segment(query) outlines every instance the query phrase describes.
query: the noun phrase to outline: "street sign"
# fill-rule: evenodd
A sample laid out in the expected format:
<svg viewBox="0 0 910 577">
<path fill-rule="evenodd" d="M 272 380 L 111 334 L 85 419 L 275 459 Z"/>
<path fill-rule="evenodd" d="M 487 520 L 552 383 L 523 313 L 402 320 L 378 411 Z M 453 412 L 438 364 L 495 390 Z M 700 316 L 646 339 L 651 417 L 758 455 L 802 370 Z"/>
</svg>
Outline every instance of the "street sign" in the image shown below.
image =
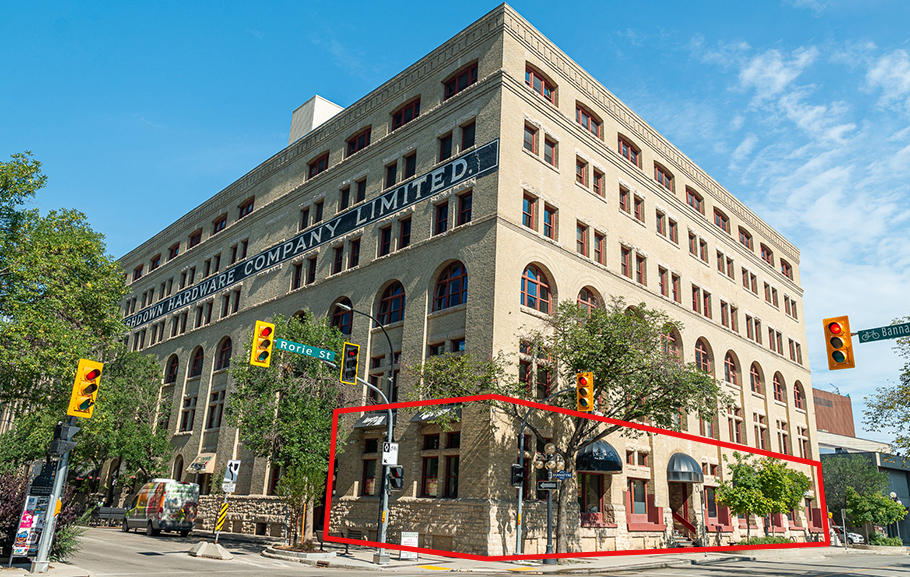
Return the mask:
<svg viewBox="0 0 910 577">
<path fill-rule="evenodd" d="M 294 342 L 279 338 L 275 338 L 275 349 L 290 352 L 332 362 L 334 361 L 336 352 Z"/>
<path fill-rule="evenodd" d="M 559 487 L 559 481 L 553 481 L 537 480 L 537 491 L 544 491 L 557 490 Z"/>
<path fill-rule="evenodd" d="M 226 518 L 226 514 L 228 507 L 228 502 L 221 503 L 222 504 L 217 517 L 215 529 L 216 532 L 220 532 L 223 528 Z"/>
<path fill-rule="evenodd" d="M 383 442 L 382 465 L 391 465 L 393 466 L 398 465 L 398 460 L 399 444 L 397 443 Z"/>
<path fill-rule="evenodd" d="M 559 471 L 553 474 L 553 477 L 558 480 L 563 481 L 571 478 L 572 474 L 566 471 L 562 470 Z"/>
<path fill-rule="evenodd" d="M 910 337 L 910 323 L 899 324 L 858 331 L 857 335 L 860 343 L 889 339 L 893 339 L 905 337 Z"/>
<path fill-rule="evenodd" d="M 419 532 L 410 532 L 402 531 L 401 534 L 400 544 L 403 546 L 415 547 L 415 548 L 419 546 Z M 399 560 L 414 560 L 418 559 L 418 554 L 415 552 L 401 550 Z"/>
<path fill-rule="evenodd" d="M 240 460 L 230 460 L 226 466 L 225 473 L 222 485 L 222 490 L 226 493 L 233 493 L 236 489 L 236 484 L 239 474 L 239 470 L 241 462 Z"/>
</svg>

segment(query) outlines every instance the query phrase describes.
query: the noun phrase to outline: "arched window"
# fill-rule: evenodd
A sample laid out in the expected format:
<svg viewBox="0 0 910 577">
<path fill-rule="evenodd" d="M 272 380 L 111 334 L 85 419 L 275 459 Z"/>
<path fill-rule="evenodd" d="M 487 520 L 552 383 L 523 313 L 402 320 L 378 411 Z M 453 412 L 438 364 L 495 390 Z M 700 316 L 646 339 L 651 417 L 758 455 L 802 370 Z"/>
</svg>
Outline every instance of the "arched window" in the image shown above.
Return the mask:
<svg viewBox="0 0 910 577">
<path fill-rule="evenodd" d="M 405 304 L 405 293 L 402 284 L 396 281 L 387 288 L 382 295 L 379 306 L 379 310 L 378 319 L 381 325 L 385 325 L 403 320 L 403 315 Z"/>
<path fill-rule="evenodd" d="M 725 355 L 724 364 L 724 377 L 726 382 L 734 386 L 738 385 L 737 370 L 735 361 L 732 354 L 729 352 Z"/>
<path fill-rule="evenodd" d="M 346 310 L 338 305 L 344 305 L 352 308 L 352 302 L 347 298 L 343 298 L 333 307 L 331 323 L 333 327 L 338 328 L 340 332 L 346 335 L 350 335 L 352 330 L 353 310 Z"/>
<path fill-rule="evenodd" d="M 600 300 L 596 293 L 591 288 L 585 287 L 581 289 L 578 295 L 577 300 L 578 305 L 585 309 L 589 315 L 592 313 L 595 308 L 599 308 L 600 304 Z"/>
<path fill-rule="evenodd" d="M 794 407 L 798 409 L 805 409 L 804 394 L 801 383 L 797 381 L 794 386 Z"/>
<path fill-rule="evenodd" d="M 216 366 L 216 370 L 221 370 L 229 368 L 232 351 L 232 342 L 229 337 L 224 339 L 219 350 Z"/>
<path fill-rule="evenodd" d="M 168 361 L 165 373 L 165 377 L 164 384 L 171 384 L 176 382 L 179 368 L 179 357 L 175 354 L 168 359 Z"/>
<path fill-rule="evenodd" d="M 197 347 L 193 355 L 191 364 L 189 377 L 191 378 L 200 376 L 202 372 L 202 368 L 204 359 L 204 352 L 202 347 Z"/>
<path fill-rule="evenodd" d="M 440 310 L 466 303 L 468 277 L 464 265 L 460 262 L 455 262 L 450 265 L 440 276 L 435 288 L 434 311 Z"/>
<path fill-rule="evenodd" d="M 183 476 L 183 467 L 184 461 L 182 456 L 178 455 L 175 459 L 174 463 L 173 476 L 172 478 L 178 481 L 181 481 Z"/>
<path fill-rule="evenodd" d="M 773 377 L 773 396 L 775 401 L 785 402 L 786 400 L 783 377 L 779 373 L 775 373 Z"/>
<path fill-rule="evenodd" d="M 695 362 L 698 369 L 706 373 L 711 373 L 711 364 L 707 345 L 703 339 L 699 339 L 696 344 L 695 349 Z"/>
<path fill-rule="evenodd" d="M 529 265 L 523 272 L 521 280 L 521 305 L 534 309 L 546 314 L 550 313 L 550 288 L 549 283 L 545 275 L 535 265 Z"/>
<path fill-rule="evenodd" d="M 675 328 L 669 327 L 667 334 L 662 337 L 662 349 L 664 354 L 678 361 L 681 361 L 681 341 L 679 333 Z"/>
<path fill-rule="evenodd" d="M 757 394 L 761 395 L 765 394 L 763 392 L 761 373 L 756 363 L 752 363 L 750 370 L 750 381 L 751 391 Z"/>
</svg>

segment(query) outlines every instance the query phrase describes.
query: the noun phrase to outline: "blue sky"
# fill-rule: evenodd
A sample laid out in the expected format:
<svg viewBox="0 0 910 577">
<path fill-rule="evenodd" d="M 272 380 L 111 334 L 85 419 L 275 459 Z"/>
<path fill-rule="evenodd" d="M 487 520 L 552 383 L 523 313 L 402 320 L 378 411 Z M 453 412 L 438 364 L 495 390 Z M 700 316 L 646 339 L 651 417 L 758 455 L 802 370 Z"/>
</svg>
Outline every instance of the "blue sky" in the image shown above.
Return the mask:
<svg viewBox="0 0 910 577">
<path fill-rule="evenodd" d="M 857 346 L 856 370 L 827 371 L 820 319 L 849 313 L 853 330 L 880 326 L 910 313 L 910 68 L 910 2 L 895 0 L 781 0 L 726 2 L 573 2 L 571 11 L 551 2 L 513 2 L 512 6 L 603 84 L 799 248 L 809 353 L 815 387 L 852 394 L 858 434 L 884 440 L 888 435 L 861 432 L 862 396 L 896 379 L 903 364 L 888 342 Z M 349 105 L 494 7 L 495 3 L 311 2 L 5 2 L 0 27 L 4 77 L 0 90 L 0 157 L 28 149 L 43 163 L 50 182 L 34 204 L 43 210 L 72 206 L 85 212 L 94 228 L 105 234 L 111 254 L 119 257 L 287 145 L 291 111 L 315 93 L 343 106 Z"/>
</svg>

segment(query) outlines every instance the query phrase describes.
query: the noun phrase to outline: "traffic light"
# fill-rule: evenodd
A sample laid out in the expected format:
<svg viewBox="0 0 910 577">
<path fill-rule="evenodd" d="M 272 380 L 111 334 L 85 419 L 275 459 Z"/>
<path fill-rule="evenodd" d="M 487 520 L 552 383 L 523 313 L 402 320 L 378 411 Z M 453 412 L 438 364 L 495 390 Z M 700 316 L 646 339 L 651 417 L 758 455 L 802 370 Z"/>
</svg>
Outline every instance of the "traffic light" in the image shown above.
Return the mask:
<svg viewBox="0 0 910 577">
<path fill-rule="evenodd" d="M 359 345 L 344 342 L 341 364 L 340 382 L 346 384 L 356 384 L 358 369 Z"/>
<path fill-rule="evenodd" d="M 68 408 L 67 415 L 85 418 L 91 418 L 100 383 L 100 378 L 104 363 L 80 358 Z"/>
<path fill-rule="evenodd" d="M 516 487 L 516 488 L 522 486 L 524 482 L 524 468 L 519 464 L 511 464 L 511 486 Z"/>
<path fill-rule="evenodd" d="M 394 466 L 389 466 L 389 490 L 401 490 L 403 487 L 403 467 L 399 465 Z"/>
<path fill-rule="evenodd" d="M 593 387 L 594 385 L 592 372 L 576 373 L 577 410 L 580 412 L 592 412 L 594 409 L 594 392 Z"/>
<path fill-rule="evenodd" d="M 255 321 L 253 345 L 249 364 L 266 368 L 270 366 L 271 356 L 272 349 L 274 345 L 274 339 L 275 325 L 262 321 Z"/>
<path fill-rule="evenodd" d="M 842 316 L 824 319 L 824 329 L 828 358 L 827 356 L 829 370 L 835 370 L 851 368 L 855 368 L 854 358 L 852 350 L 852 341 L 848 317 L 846 316 Z"/>
<path fill-rule="evenodd" d="M 76 446 L 76 442 L 71 439 L 82 428 L 69 425 L 65 425 L 61 423 L 55 426 L 54 436 L 49 449 L 49 454 L 57 456 L 62 456 L 67 452 L 71 450 Z"/>
</svg>

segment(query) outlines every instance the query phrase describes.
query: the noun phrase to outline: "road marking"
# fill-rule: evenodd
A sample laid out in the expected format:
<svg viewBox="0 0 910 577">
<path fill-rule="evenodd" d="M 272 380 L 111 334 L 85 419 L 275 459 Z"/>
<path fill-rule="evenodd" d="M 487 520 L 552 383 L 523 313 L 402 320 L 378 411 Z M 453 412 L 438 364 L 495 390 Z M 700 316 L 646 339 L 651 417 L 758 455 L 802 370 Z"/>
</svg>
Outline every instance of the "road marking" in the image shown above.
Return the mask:
<svg viewBox="0 0 910 577">
<path fill-rule="evenodd" d="M 429 565 L 420 565 L 416 567 L 429 570 L 449 571 L 454 570 L 452 568 L 444 567 Z"/>
</svg>

